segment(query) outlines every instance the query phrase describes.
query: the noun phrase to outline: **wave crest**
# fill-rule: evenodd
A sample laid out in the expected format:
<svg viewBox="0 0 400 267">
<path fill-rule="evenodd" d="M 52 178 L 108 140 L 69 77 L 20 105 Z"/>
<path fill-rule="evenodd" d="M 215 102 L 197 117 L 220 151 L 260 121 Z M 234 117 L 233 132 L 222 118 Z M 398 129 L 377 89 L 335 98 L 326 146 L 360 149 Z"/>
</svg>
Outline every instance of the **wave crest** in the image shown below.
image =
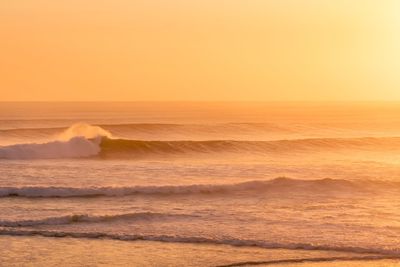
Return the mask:
<svg viewBox="0 0 400 267">
<path fill-rule="evenodd" d="M 0 159 L 36 159 L 92 157 L 97 156 L 104 159 L 125 158 L 131 159 L 172 155 L 188 155 L 232 153 L 245 153 L 249 155 L 285 155 L 297 155 L 301 153 L 334 152 L 351 150 L 355 151 L 392 152 L 400 150 L 400 137 L 385 137 L 375 138 L 371 137 L 355 138 L 326 138 L 261 141 L 218 140 L 200 141 L 187 140 L 179 141 L 161 141 L 143 140 L 115 139 L 110 132 L 100 127 L 81 123 L 73 125 L 56 137 L 56 141 L 39 144 L 18 144 L 0 147 Z"/>
<path fill-rule="evenodd" d="M 56 197 L 60 198 L 77 197 L 99 197 L 103 196 L 110 197 L 119 197 L 133 195 L 168 195 L 191 194 L 227 194 L 251 192 L 252 193 L 275 193 L 290 192 L 290 194 L 302 193 L 321 194 L 338 193 L 342 194 L 359 192 L 366 193 L 371 191 L 375 192 L 382 189 L 389 190 L 399 189 L 399 184 L 381 181 L 364 181 L 360 182 L 336 179 L 302 180 L 298 180 L 287 178 L 278 178 L 271 180 L 254 180 L 240 183 L 230 184 L 199 184 L 172 186 L 168 185 L 162 186 L 143 186 L 121 187 L 93 187 L 85 188 L 63 187 L 0 187 L 0 197 Z"/>
<path fill-rule="evenodd" d="M 83 123 L 79 123 L 73 125 L 57 136 L 55 141 L 51 141 L 46 143 L 36 143 L 18 144 L 0 147 L 0 159 L 47 159 L 70 158 L 78 158 L 96 156 L 101 151 L 100 144 L 102 138 L 112 138 L 111 133 L 97 126 L 93 126 Z"/>
<path fill-rule="evenodd" d="M 99 139 L 89 140 L 83 137 L 75 137 L 65 142 L 59 141 L 55 141 L 42 144 L 20 144 L 2 147 L 0 147 L 0 159 L 46 159 L 69 158 L 78 158 L 94 156 L 98 154 L 101 150 L 99 145 L 100 141 Z"/>
<path fill-rule="evenodd" d="M 73 138 L 78 137 L 83 137 L 87 139 L 91 139 L 99 137 L 103 137 L 112 138 L 112 134 L 108 131 L 98 126 L 94 126 L 89 124 L 83 123 L 76 123 L 65 130 L 60 134 L 57 136 L 57 140 L 63 141 L 67 141 Z"/>
</svg>

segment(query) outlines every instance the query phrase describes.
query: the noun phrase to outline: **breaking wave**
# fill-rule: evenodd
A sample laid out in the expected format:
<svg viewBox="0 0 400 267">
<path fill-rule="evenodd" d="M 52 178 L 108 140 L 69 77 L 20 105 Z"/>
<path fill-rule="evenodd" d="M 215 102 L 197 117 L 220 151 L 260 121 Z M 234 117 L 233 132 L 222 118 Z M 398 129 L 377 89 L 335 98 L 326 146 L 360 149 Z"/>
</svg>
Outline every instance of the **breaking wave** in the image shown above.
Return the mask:
<svg viewBox="0 0 400 267">
<path fill-rule="evenodd" d="M 101 150 L 100 145 L 102 138 L 112 138 L 111 134 L 102 128 L 82 123 L 79 123 L 72 126 L 56 136 L 54 141 L 39 144 L 35 143 L 18 144 L 0 147 L 0 159 L 46 159 L 69 158 L 79 158 L 95 156 L 99 154 Z"/>
<path fill-rule="evenodd" d="M 98 126 L 95 126 L 84 123 L 77 123 L 65 130 L 60 134 L 57 135 L 57 139 L 63 141 L 67 141 L 78 136 L 83 137 L 87 139 L 92 139 L 100 137 L 103 137 L 112 138 L 112 134 L 108 131 Z"/>
<path fill-rule="evenodd" d="M 0 187 L 0 197 L 57 198 L 84 197 L 120 197 L 132 195 L 171 195 L 194 194 L 226 194 L 251 192 L 266 193 L 275 193 L 290 192 L 291 195 L 299 193 L 327 194 L 336 192 L 341 194 L 350 193 L 366 193 L 378 190 L 398 190 L 400 185 L 393 182 L 377 181 L 353 181 L 334 179 L 304 180 L 297 180 L 283 177 L 270 180 L 254 180 L 240 183 L 230 184 L 205 184 L 152 186 L 114 187 L 91 187 L 85 188 L 63 187 Z"/>
<path fill-rule="evenodd" d="M 375 137 L 353 138 L 324 138 L 265 141 L 222 140 L 200 141 L 187 140 L 183 141 L 158 141 L 117 139 L 109 132 L 101 127 L 84 124 L 75 124 L 56 136 L 54 141 L 43 143 L 36 143 L 18 144 L 0 147 L 0 159 L 39 159 L 96 157 L 105 159 L 120 158 L 134 158 L 153 157 L 169 155 L 179 155 L 229 153 L 242 153 L 258 155 L 287 154 L 325 152 L 331 152 L 344 150 L 383 151 L 395 151 L 400 150 L 400 137 Z"/>
<path fill-rule="evenodd" d="M 101 150 L 99 145 L 100 139 L 89 140 L 83 137 L 75 137 L 66 142 L 60 141 L 55 141 L 42 144 L 20 144 L 2 147 L 0 147 L 0 159 L 46 159 L 69 158 L 78 158 L 94 156 L 98 154 Z"/>
</svg>

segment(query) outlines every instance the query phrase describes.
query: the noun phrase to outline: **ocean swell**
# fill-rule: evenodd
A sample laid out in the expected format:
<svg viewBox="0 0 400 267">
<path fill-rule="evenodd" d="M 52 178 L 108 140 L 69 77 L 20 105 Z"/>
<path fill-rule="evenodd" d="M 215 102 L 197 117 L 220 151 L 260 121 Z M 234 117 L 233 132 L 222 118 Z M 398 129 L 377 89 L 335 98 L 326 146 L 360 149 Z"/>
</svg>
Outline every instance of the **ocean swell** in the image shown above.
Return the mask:
<svg viewBox="0 0 400 267">
<path fill-rule="evenodd" d="M 248 192 L 252 193 L 267 193 L 272 194 L 277 193 L 290 192 L 290 195 L 306 193 L 309 194 L 323 194 L 338 193 L 342 194 L 351 193 L 351 194 L 360 193 L 378 192 L 380 190 L 398 190 L 400 186 L 392 182 L 376 181 L 352 181 L 336 179 L 302 180 L 298 180 L 286 178 L 277 178 L 272 180 L 255 180 L 232 184 L 206 184 L 150 186 L 114 187 L 89 187 L 85 188 L 63 187 L 0 187 L 0 197 L 57 198 L 84 197 L 120 197 L 132 195 L 171 195 L 194 194 L 225 194 L 244 193 Z"/>
<path fill-rule="evenodd" d="M 388 150 L 392 151 L 400 149 L 400 138 L 370 138 L 348 139 L 308 139 L 292 140 L 270 141 L 238 141 L 226 140 L 204 141 L 145 141 L 135 140 L 113 139 L 98 136 L 92 139 L 88 139 L 82 136 L 78 136 L 66 141 L 56 141 L 40 144 L 20 144 L 0 147 L 0 159 L 46 159 L 69 158 L 96 157 L 108 159 L 153 157 L 169 155 L 211 154 L 226 153 L 242 153 L 258 155 L 269 155 L 277 153 L 284 155 L 300 153 L 311 153 L 320 151 L 329 152 L 352 149 L 357 150 L 383 151 Z"/>
<path fill-rule="evenodd" d="M 192 140 L 172 141 L 142 140 L 116 139 L 111 133 L 100 127 L 81 123 L 72 126 L 54 137 L 56 139 L 45 143 L 35 143 L 17 144 L 0 147 L 0 159 L 50 159 L 94 157 L 104 159 L 130 159 L 172 156 L 177 155 L 183 156 L 194 155 L 218 155 L 222 153 L 270 156 L 278 155 L 289 155 L 310 154 L 320 152 L 340 152 L 352 150 L 357 151 L 389 152 L 400 151 L 400 137 L 331 138 L 296 139 L 284 140 L 266 141 L 222 140 L 196 141 Z"/>
<path fill-rule="evenodd" d="M 120 157 L 135 157 L 157 155 L 173 154 L 177 155 L 188 154 L 236 153 L 259 154 L 269 155 L 278 153 L 283 154 L 310 153 L 321 151 L 322 152 L 331 152 L 345 150 L 382 151 L 387 151 L 400 150 L 400 138 L 396 137 L 388 138 L 378 138 L 367 137 L 363 138 L 331 138 L 309 139 L 282 140 L 274 141 L 246 141 L 224 140 L 196 141 L 150 141 L 132 140 L 103 138 L 100 146 L 101 150 L 100 156 L 105 158 Z"/>
</svg>

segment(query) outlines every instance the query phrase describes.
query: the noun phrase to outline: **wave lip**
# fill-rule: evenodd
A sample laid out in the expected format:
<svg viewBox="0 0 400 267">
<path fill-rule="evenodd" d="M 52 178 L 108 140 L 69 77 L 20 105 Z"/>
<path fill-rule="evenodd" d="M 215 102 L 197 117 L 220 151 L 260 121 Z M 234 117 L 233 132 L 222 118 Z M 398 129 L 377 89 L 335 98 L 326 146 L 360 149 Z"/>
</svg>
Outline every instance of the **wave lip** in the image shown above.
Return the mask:
<svg viewBox="0 0 400 267">
<path fill-rule="evenodd" d="M 84 123 L 76 123 L 65 130 L 60 134 L 57 136 L 57 140 L 66 141 L 68 141 L 77 136 L 83 137 L 87 139 L 92 139 L 100 137 L 103 137 L 112 138 L 112 134 L 108 131 L 98 126 L 95 126 Z"/>
<path fill-rule="evenodd" d="M 191 194 L 226 194 L 251 192 L 262 193 L 275 193 L 290 192 L 291 194 L 300 193 L 320 194 L 339 193 L 345 193 L 370 192 L 370 190 L 391 189 L 396 189 L 400 186 L 396 184 L 377 181 L 358 181 L 360 182 L 336 179 L 298 180 L 283 177 L 270 180 L 254 180 L 240 183 L 230 184 L 206 184 L 151 186 L 113 187 L 93 187 L 85 188 L 63 187 L 0 187 L 0 197 L 24 197 L 33 198 L 37 197 L 50 198 L 87 197 L 121 197 L 131 195 L 168 195 Z"/>
<path fill-rule="evenodd" d="M 0 146 L 0 159 L 48 159 L 71 158 L 78 158 L 96 156 L 101 150 L 100 145 L 102 137 L 112 138 L 112 134 L 100 127 L 78 122 L 54 137 L 53 135 L 53 140 L 46 143 L 33 143 L 17 144 L 6 146 Z"/>
<path fill-rule="evenodd" d="M 8 221 L 6 220 L 0 221 L 0 227 L 28 227 L 44 225 L 61 225 L 77 223 L 95 223 L 115 221 L 124 220 L 136 221 L 137 220 L 162 220 L 175 219 L 196 217 L 195 215 L 185 214 L 168 214 L 164 213 L 142 212 L 136 213 L 119 214 L 111 215 L 99 215 L 77 214 L 62 216 L 43 218 L 45 219 L 27 220 Z"/>
</svg>

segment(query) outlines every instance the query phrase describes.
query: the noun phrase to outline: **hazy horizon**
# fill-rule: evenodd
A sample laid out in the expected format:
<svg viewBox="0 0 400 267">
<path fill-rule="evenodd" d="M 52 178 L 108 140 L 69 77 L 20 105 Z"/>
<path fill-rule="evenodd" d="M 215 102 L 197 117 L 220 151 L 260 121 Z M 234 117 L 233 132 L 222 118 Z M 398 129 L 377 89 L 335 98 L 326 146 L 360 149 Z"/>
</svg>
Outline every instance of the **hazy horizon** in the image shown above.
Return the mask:
<svg viewBox="0 0 400 267">
<path fill-rule="evenodd" d="M 296 0 L 274 1 L 257 0 L 245 2 L 238 0 L 228 1 L 211 1 L 154 0 L 144 1 L 109 0 L 99 2 L 92 0 L 29 1 L 16 0 L 0 2 L 0 34 L 3 40 L 0 44 L 0 69 L 2 76 L 0 83 L 1 100 L 84 101 L 156 100 L 189 101 L 214 101 L 219 100 L 238 101 L 353 101 L 400 100 L 400 81 L 398 73 L 400 58 L 400 20 L 396 10 L 400 10 L 400 3 L 395 0 L 379 2 L 372 0 L 334 1 L 309 0 L 305 2 Z"/>
</svg>

